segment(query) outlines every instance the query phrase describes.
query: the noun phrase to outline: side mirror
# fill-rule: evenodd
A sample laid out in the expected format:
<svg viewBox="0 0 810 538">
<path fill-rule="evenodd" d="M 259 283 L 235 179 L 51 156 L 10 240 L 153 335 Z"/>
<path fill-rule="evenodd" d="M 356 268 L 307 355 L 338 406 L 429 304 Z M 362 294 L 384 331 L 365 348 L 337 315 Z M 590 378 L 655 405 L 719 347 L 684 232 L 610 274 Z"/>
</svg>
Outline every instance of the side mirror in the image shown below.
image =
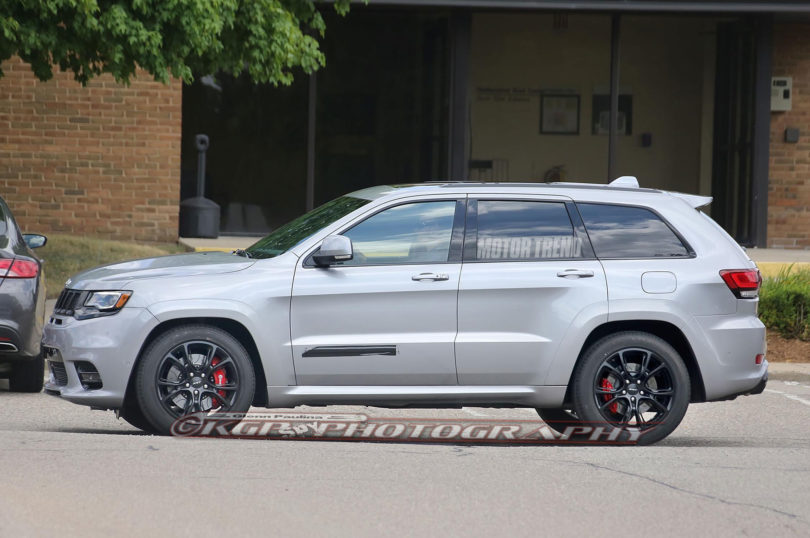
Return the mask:
<svg viewBox="0 0 810 538">
<path fill-rule="evenodd" d="M 351 260 L 353 257 L 353 249 L 351 241 L 348 237 L 337 235 L 333 235 L 325 238 L 322 242 L 320 247 L 313 255 L 313 260 L 316 265 L 321 266 L 328 266 L 338 262 Z"/>
<path fill-rule="evenodd" d="M 34 249 L 42 247 L 46 245 L 47 241 L 47 237 L 43 235 L 39 234 L 23 234 L 23 237 L 26 243 L 29 248 Z"/>
</svg>

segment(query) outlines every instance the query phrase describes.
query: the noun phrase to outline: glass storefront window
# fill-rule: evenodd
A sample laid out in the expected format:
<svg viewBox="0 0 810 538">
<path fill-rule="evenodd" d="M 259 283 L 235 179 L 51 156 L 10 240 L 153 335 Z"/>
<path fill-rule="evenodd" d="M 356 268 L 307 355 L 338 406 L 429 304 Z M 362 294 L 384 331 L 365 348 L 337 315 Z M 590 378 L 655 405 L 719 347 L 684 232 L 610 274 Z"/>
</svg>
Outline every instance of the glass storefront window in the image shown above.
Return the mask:
<svg viewBox="0 0 810 538">
<path fill-rule="evenodd" d="M 253 84 L 246 75 L 237 77 L 221 74 L 214 77 L 197 77 L 193 84 L 185 86 L 183 94 L 183 126 L 181 198 L 194 197 L 196 186 L 197 151 L 194 145 L 194 134 L 205 133 L 210 137 L 210 147 L 207 153 L 206 195 L 221 206 L 221 233 L 263 234 L 305 213 L 307 136 L 307 76 L 299 75 L 291 87 L 277 87 Z"/>
<path fill-rule="evenodd" d="M 316 204 L 354 190 L 380 184 L 415 182 L 445 178 L 447 174 L 448 83 L 448 16 L 420 10 L 354 9 L 346 19 L 333 16 L 327 18 L 327 36 L 324 47 L 328 65 L 317 74 L 317 107 L 315 200 Z"/>
<path fill-rule="evenodd" d="M 447 14 L 431 10 L 371 9 L 356 5 L 345 19 L 325 10 L 327 33 L 322 45 L 328 65 L 317 72 L 316 85 L 315 174 L 314 199 L 316 206 L 349 192 L 374 185 L 443 179 L 447 176 L 449 59 Z M 206 195 L 221 206 L 221 233 L 264 234 L 305 213 L 307 193 L 308 76 L 299 72 L 291 88 L 252 84 L 246 76 L 201 77 L 183 89 L 182 199 L 194 196 L 197 152 L 193 144 L 196 133 L 209 134 L 211 145 L 208 154 Z"/>
<path fill-rule="evenodd" d="M 471 106 L 471 148 L 470 179 L 488 181 L 579 181 L 604 183 L 607 178 L 608 137 L 592 133 L 593 95 L 608 87 L 610 79 L 610 43 L 611 19 L 609 15 L 581 14 L 475 12 L 472 17 L 470 98 Z"/>
</svg>

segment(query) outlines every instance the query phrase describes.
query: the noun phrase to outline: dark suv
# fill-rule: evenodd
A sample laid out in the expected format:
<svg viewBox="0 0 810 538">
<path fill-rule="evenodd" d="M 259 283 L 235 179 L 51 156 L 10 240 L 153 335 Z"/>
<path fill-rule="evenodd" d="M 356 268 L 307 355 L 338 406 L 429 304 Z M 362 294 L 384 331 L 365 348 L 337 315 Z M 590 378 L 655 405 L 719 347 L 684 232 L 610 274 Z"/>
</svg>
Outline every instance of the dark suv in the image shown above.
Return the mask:
<svg viewBox="0 0 810 538">
<path fill-rule="evenodd" d="M 22 235 L 6 203 L 0 197 L 0 377 L 9 379 L 10 390 L 21 392 L 39 392 L 43 386 L 44 366 L 40 342 L 44 318 L 45 294 L 42 265 L 30 249 L 43 246 L 47 240 L 44 236 L 35 234 Z"/>
</svg>

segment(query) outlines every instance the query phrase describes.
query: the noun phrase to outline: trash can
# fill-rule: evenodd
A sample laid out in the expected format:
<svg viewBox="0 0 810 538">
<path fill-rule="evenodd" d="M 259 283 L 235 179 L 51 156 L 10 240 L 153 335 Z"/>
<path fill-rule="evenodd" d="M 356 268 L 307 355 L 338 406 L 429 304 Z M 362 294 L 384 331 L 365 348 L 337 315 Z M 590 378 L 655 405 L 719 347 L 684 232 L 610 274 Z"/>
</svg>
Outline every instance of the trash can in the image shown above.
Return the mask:
<svg viewBox="0 0 810 538">
<path fill-rule="evenodd" d="M 220 222 L 220 206 L 211 200 L 199 196 L 184 200 L 180 203 L 179 226 L 179 233 L 181 237 L 194 238 L 217 238 L 219 234 Z"/>
<path fill-rule="evenodd" d="M 220 208 L 218 204 L 204 197 L 205 185 L 206 152 L 209 146 L 209 138 L 204 134 L 198 134 L 194 140 L 198 151 L 197 190 L 197 196 L 181 201 L 179 217 L 179 233 L 180 237 L 197 238 L 218 238 L 220 223 Z"/>
</svg>

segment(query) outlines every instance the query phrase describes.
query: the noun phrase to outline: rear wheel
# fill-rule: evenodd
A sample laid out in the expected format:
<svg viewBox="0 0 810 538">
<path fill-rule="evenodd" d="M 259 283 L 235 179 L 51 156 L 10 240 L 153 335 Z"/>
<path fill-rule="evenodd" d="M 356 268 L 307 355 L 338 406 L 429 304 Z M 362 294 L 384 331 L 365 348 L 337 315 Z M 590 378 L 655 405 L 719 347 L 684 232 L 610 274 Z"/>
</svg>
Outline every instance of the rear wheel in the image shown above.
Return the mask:
<svg viewBox="0 0 810 538">
<path fill-rule="evenodd" d="M 13 365 L 9 381 L 9 389 L 13 392 L 18 392 L 37 393 L 42 390 L 44 381 L 44 360 L 41 355 L 33 359 L 20 360 Z"/>
<path fill-rule="evenodd" d="M 601 339 L 587 350 L 575 374 L 573 384 L 573 402 L 577 415 L 585 422 L 596 424 L 607 424 L 624 428 L 638 435 L 638 444 L 651 444 L 663 439 L 677 427 L 685 415 L 690 399 L 690 382 L 688 372 L 681 358 L 672 346 L 662 339 L 649 333 L 628 331 L 615 334 Z M 623 439 L 631 438 L 628 433 Z"/>
<path fill-rule="evenodd" d="M 252 403 L 255 387 L 255 373 L 248 354 L 240 342 L 224 330 L 214 327 L 202 325 L 189 325 L 172 329 L 161 335 L 150 344 L 138 366 L 136 382 L 137 401 L 144 418 L 158 433 L 169 434 L 173 422 L 182 416 L 194 413 L 218 414 L 225 413 L 245 413 Z"/>
</svg>

